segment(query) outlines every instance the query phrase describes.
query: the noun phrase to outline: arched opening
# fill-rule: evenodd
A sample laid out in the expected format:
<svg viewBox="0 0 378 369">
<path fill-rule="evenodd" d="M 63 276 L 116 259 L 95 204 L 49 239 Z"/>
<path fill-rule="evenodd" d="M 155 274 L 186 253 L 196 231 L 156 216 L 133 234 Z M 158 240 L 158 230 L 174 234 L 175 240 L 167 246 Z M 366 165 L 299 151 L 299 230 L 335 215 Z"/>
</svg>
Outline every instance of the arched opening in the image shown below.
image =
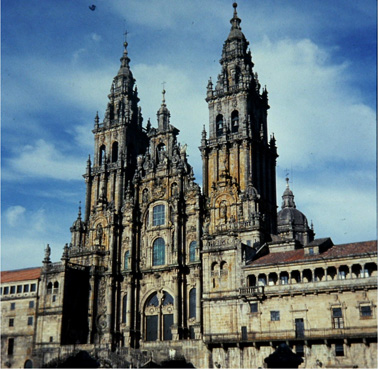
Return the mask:
<svg viewBox="0 0 378 369">
<path fill-rule="evenodd" d="M 154 241 L 153 248 L 153 266 L 165 265 L 165 242 L 163 238 L 158 238 Z"/>
<path fill-rule="evenodd" d="M 47 294 L 51 294 L 52 292 L 52 285 L 53 287 L 52 282 L 49 282 L 47 286 Z"/>
<path fill-rule="evenodd" d="M 145 311 L 145 341 L 172 340 L 172 333 L 171 329 L 173 324 L 173 311 L 174 299 L 168 292 L 164 291 L 161 297 L 155 292 L 149 297 L 146 303 L 144 313 Z"/>
<path fill-rule="evenodd" d="M 291 272 L 291 283 L 300 283 L 301 281 L 300 272 L 297 270 L 295 270 Z"/>
<path fill-rule="evenodd" d="M 53 292 L 54 294 L 58 293 L 59 287 L 59 282 L 55 281 L 54 284 L 53 288 L 54 286 Z"/>
<path fill-rule="evenodd" d="M 118 143 L 116 140 L 114 143 L 113 141 L 112 150 L 112 161 L 113 163 L 118 161 Z"/>
<path fill-rule="evenodd" d="M 189 261 L 192 262 L 196 261 L 196 253 L 197 243 L 196 241 L 192 241 L 190 244 L 189 249 Z"/>
<path fill-rule="evenodd" d="M 258 277 L 258 285 L 261 286 L 265 286 L 267 283 L 266 275 L 264 274 L 259 274 Z"/>
<path fill-rule="evenodd" d="M 357 264 L 353 265 L 352 266 L 352 278 L 359 278 L 361 276 L 361 272 L 362 268 L 361 265 Z"/>
<path fill-rule="evenodd" d="M 24 364 L 24 368 L 33 368 L 33 364 L 31 360 L 26 360 Z"/>
<path fill-rule="evenodd" d="M 239 129 L 239 115 L 237 110 L 234 110 L 231 115 L 232 126 L 231 131 L 232 129 L 232 133 L 237 133 Z"/>
<path fill-rule="evenodd" d="M 342 266 L 340 266 L 339 269 L 338 275 L 338 279 L 346 279 L 349 273 L 349 270 L 348 266 L 344 265 Z"/>
<path fill-rule="evenodd" d="M 101 145 L 99 152 L 99 165 L 103 165 L 105 163 L 106 157 L 106 147 L 105 145 Z"/>
<path fill-rule="evenodd" d="M 189 318 L 196 318 L 196 288 L 192 288 L 189 293 Z"/>
<path fill-rule="evenodd" d="M 325 275 L 324 270 L 323 268 L 316 268 L 315 271 L 315 281 L 319 281 L 318 282 L 323 280 Z"/>
<path fill-rule="evenodd" d="M 278 278 L 276 273 L 271 273 L 269 274 L 268 285 L 276 285 Z"/>
<path fill-rule="evenodd" d="M 332 280 L 334 280 L 336 276 L 337 273 L 336 268 L 331 266 L 327 268 L 327 279 Z"/>
<path fill-rule="evenodd" d="M 287 272 L 281 272 L 280 277 L 280 283 L 284 285 L 285 285 L 289 283 L 289 276 Z"/>
<path fill-rule="evenodd" d="M 249 275 L 247 278 L 247 284 L 249 287 L 256 286 L 256 276 L 254 275 Z"/>
<path fill-rule="evenodd" d="M 129 258 L 130 252 L 128 251 L 126 251 L 124 255 L 124 270 L 128 270 L 129 268 Z"/>
<path fill-rule="evenodd" d="M 122 300 L 122 323 L 126 323 L 127 319 L 127 295 L 124 295 L 124 296 Z"/>
<path fill-rule="evenodd" d="M 312 271 L 309 269 L 305 269 L 303 272 L 303 282 L 312 282 Z"/>
<path fill-rule="evenodd" d="M 163 162 L 166 154 L 165 151 L 166 151 L 166 147 L 165 147 L 164 143 L 160 143 L 157 147 L 156 152 L 156 162 L 159 163 Z"/>
<path fill-rule="evenodd" d="M 223 124 L 224 126 L 223 119 L 223 115 L 219 114 L 216 118 L 216 136 L 218 137 L 222 135 L 223 133 Z"/>
<path fill-rule="evenodd" d="M 377 264 L 372 262 L 373 263 L 367 263 L 364 267 L 364 273 L 366 277 L 373 277 L 377 275 Z"/>
</svg>

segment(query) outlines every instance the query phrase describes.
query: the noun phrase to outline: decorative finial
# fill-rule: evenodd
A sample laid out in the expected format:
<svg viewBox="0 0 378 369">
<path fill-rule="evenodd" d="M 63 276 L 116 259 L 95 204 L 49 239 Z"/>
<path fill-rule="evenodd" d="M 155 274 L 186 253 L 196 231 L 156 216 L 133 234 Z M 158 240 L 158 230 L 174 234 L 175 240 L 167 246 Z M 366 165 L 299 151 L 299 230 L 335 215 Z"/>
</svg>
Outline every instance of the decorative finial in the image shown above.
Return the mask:
<svg viewBox="0 0 378 369">
<path fill-rule="evenodd" d="M 99 120 L 98 111 L 96 113 L 95 120 L 95 124 L 98 125 L 99 124 Z"/>
<path fill-rule="evenodd" d="M 81 219 L 81 201 L 79 201 L 79 207 L 78 214 L 78 218 Z"/>
<path fill-rule="evenodd" d="M 286 182 L 286 186 L 289 187 L 289 178 L 287 177 L 285 178 Z"/>
<path fill-rule="evenodd" d="M 165 83 L 167 82 L 164 82 L 162 83 L 163 87 L 162 96 L 163 94 L 162 103 L 163 104 L 165 104 L 165 92 L 166 94 L 165 87 Z"/>
</svg>

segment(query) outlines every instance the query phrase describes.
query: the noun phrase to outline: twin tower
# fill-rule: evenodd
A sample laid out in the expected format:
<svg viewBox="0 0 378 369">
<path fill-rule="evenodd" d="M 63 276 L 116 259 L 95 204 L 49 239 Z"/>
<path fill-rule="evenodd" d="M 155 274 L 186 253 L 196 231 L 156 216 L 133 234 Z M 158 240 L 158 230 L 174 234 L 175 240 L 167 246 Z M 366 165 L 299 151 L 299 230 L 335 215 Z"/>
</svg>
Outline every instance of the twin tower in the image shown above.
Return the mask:
<svg viewBox="0 0 378 369">
<path fill-rule="evenodd" d="M 47 324 L 56 325 L 57 339 L 62 344 L 82 343 L 111 345 L 113 349 L 121 347 L 146 348 L 153 341 L 200 340 L 206 329 L 206 320 L 215 305 L 226 299 L 237 304 L 241 278 L 241 269 L 263 245 L 280 236 L 299 239 L 304 243 L 312 241 L 313 233 L 306 224 L 296 225 L 291 221 L 277 225 L 276 182 L 275 172 L 277 153 L 274 136 L 269 137 L 267 125 L 268 91 L 260 86 L 245 36 L 241 30 L 235 3 L 230 32 L 224 44 L 220 61 L 221 67 L 216 83 L 208 81 L 206 99 L 209 110 L 209 131 L 203 130 L 199 148 L 202 156 L 202 189 L 194 180 L 193 169 L 187 159 L 186 148 L 177 141 L 179 131 L 171 122 L 163 90 L 163 101 L 157 113 L 157 128 L 148 122 L 144 127 L 135 80 L 129 66 L 130 61 L 125 43 L 120 68 L 112 83 L 105 115 L 101 123 L 97 114 L 94 126 L 94 158 L 88 161 L 85 175 L 86 187 L 85 215 L 79 214 L 71 229 L 72 236 L 71 243 L 64 248 L 61 267 L 56 268 L 45 259 L 43 279 L 61 279 L 66 292 L 62 298 L 62 318 L 55 320 L 53 310 L 45 318 Z M 296 211 L 291 192 L 288 188 L 283 207 Z"/>
</svg>

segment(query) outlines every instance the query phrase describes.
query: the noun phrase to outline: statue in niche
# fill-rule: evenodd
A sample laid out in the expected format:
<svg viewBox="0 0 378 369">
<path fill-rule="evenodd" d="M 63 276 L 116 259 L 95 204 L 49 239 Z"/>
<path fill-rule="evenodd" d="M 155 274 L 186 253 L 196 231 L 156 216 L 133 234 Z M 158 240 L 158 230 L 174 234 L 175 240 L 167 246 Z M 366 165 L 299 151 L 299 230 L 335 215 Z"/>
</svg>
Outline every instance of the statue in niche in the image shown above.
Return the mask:
<svg viewBox="0 0 378 369">
<path fill-rule="evenodd" d="M 96 228 L 96 235 L 95 239 L 98 240 L 99 240 L 100 244 L 101 244 L 103 233 L 103 229 L 101 224 L 98 224 Z"/>
<path fill-rule="evenodd" d="M 145 189 L 143 191 L 142 197 L 142 201 L 143 203 L 147 203 L 148 201 L 148 191 L 149 190 Z"/>
</svg>

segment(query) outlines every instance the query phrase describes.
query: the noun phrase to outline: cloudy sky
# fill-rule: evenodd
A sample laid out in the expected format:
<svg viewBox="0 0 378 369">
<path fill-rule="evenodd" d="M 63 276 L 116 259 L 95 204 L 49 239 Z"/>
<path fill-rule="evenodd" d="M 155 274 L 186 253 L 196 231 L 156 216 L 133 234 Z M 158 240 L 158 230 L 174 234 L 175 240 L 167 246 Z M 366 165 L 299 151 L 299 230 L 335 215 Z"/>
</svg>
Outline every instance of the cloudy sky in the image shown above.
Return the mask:
<svg viewBox="0 0 378 369">
<path fill-rule="evenodd" d="M 188 144 L 189 160 L 194 167 L 197 180 L 201 184 L 200 133 L 204 124 L 209 125 L 205 99 L 207 82 L 210 76 L 215 80 L 220 70 L 219 62 L 223 43 L 229 32 L 233 10 L 231 0 L 18 0 L 2 2 L 2 255 L 2 270 L 41 265 L 46 244 L 51 245 L 53 261 L 59 261 L 64 243 L 70 242 L 69 228 L 76 218 L 79 202 L 85 199 L 84 173 L 88 154 L 93 154 L 93 126 L 96 110 L 103 119 L 112 80 L 118 70 L 123 50 L 124 34 L 126 29 L 131 68 L 137 83 L 145 123 L 149 116 L 154 124 L 161 101 L 162 82 L 166 82 L 166 101 L 171 113 L 171 123 L 180 129 L 181 142 Z M 277 179 L 278 205 L 285 187 L 285 177 L 288 170 L 297 206 L 314 224 L 317 237 L 331 237 L 336 244 L 376 239 L 376 0 L 285 0 L 241 0 L 237 6 L 243 32 L 249 41 L 255 67 L 262 85 L 266 85 L 269 92 L 269 131 L 274 132 L 278 145 Z M 93 4 L 97 7 L 93 12 L 88 7 Z"/>
</svg>

